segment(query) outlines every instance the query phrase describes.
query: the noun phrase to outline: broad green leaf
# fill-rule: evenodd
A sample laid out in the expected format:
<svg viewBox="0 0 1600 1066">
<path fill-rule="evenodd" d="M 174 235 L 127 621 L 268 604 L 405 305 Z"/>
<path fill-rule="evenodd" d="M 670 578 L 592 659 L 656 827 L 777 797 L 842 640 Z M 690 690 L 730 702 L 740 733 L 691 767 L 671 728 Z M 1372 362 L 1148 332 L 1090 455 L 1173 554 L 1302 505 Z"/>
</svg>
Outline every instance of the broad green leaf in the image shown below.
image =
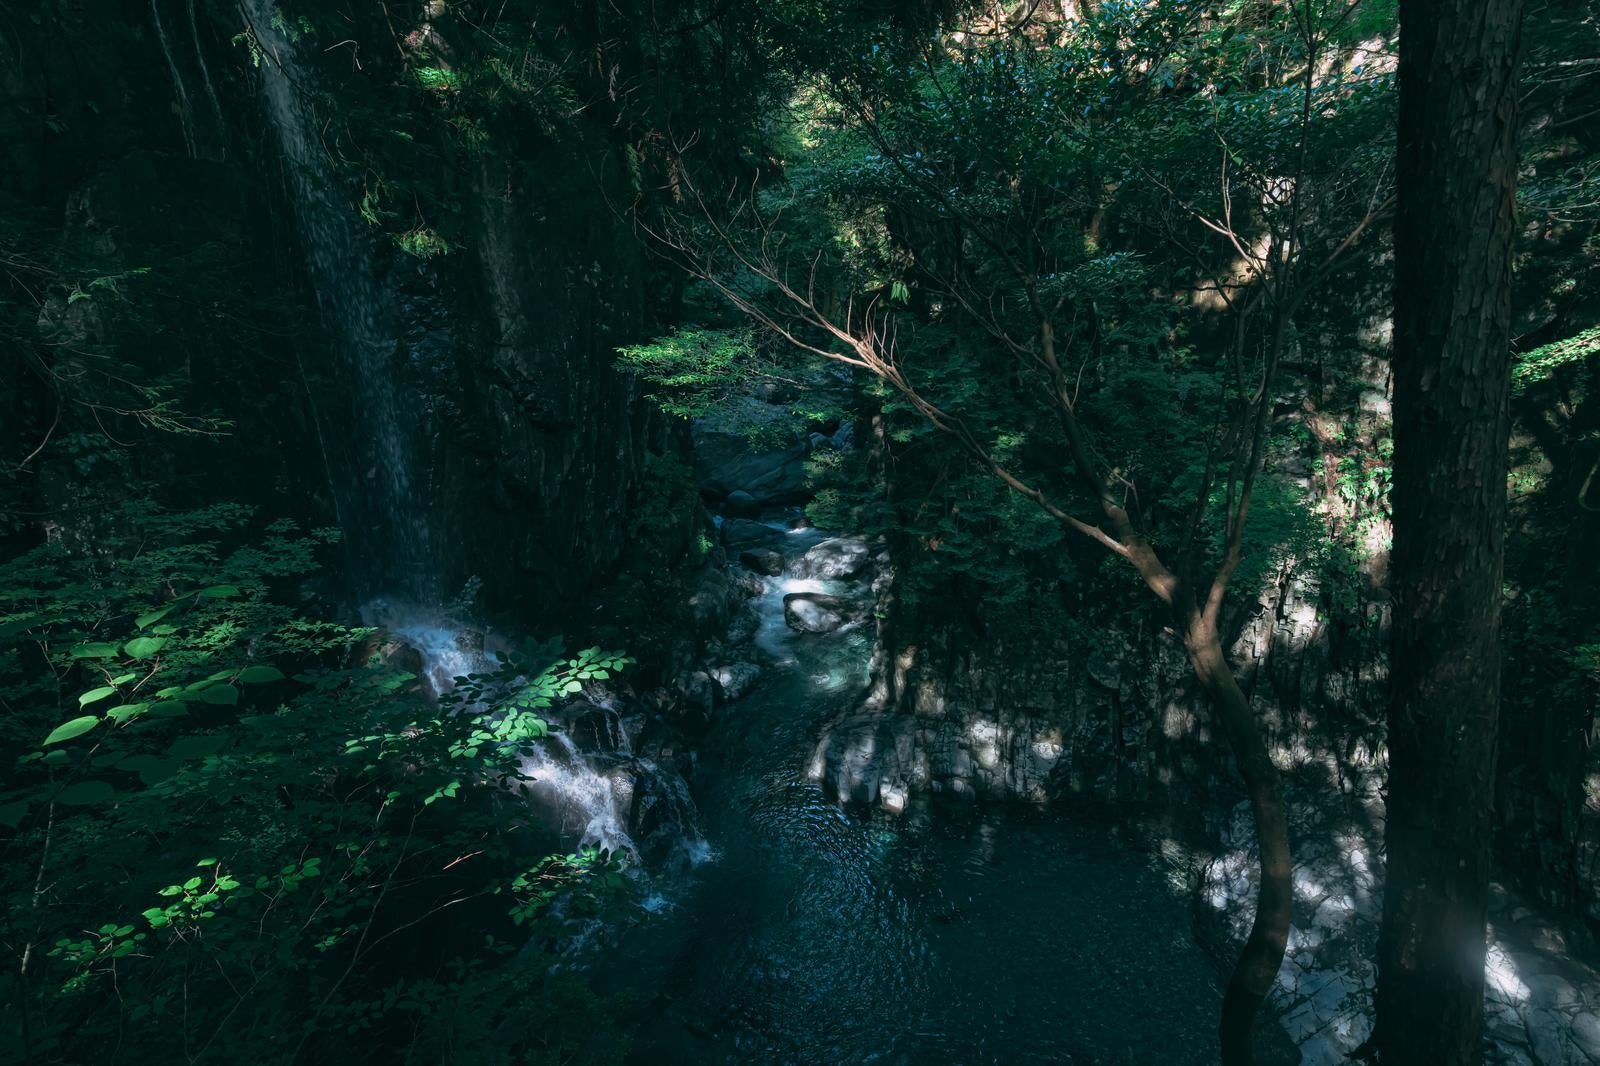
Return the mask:
<svg viewBox="0 0 1600 1066">
<path fill-rule="evenodd" d="M 71 657 L 75 659 L 90 658 L 109 658 L 117 655 L 119 651 L 118 644 L 99 642 L 79 645 L 71 649 Z"/>
<path fill-rule="evenodd" d="M 148 707 L 147 703 L 140 702 L 135 704 L 121 705 L 112 708 L 105 712 L 107 718 L 119 724 L 132 719 L 144 713 Z"/>
<path fill-rule="evenodd" d="M 235 585 L 225 585 L 212 586 L 202 590 L 198 594 L 199 598 L 217 599 L 236 597 L 241 593 Z"/>
<path fill-rule="evenodd" d="M 139 615 L 135 621 L 136 628 L 142 629 L 162 619 L 174 609 L 175 605 L 170 605 Z"/>
<path fill-rule="evenodd" d="M 28 809 L 29 805 L 26 799 L 6 804 L 0 806 L 0 824 L 14 829 L 20 824 Z"/>
<path fill-rule="evenodd" d="M 91 715 L 77 718 L 64 723 L 51 732 L 42 743 L 46 746 L 74 738 L 88 732 L 96 726 L 101 719 L 97 716 Z"/>
<path fill-rule="evenodd" d="M 158 637 L 140 637 L 130 640 L 124 647 L 124 652 L 132 658 L 145 659 L 152 657 L 164 647 L 168 642 L 166 638 Z"/>
<path fill-rule="evenodd" d="M 100 780 L 90 780 L 73 784 L 60 793 L 56 798 L 57 802 L 69 805 L 90 805 L 111 802 L 116 798 L 116 791 L 110 783 Z"/>
<path fill-rule="evenodd" d="M 83 693 L 79 698 L 79 705 L 82 707 L 115 694 L 117 690 L 115 686 L 102 686 Z"/>
<path fill-rule="evenodd" d="M 175 758 L 162 759 L 148 754 L 140 754 L 123 759 L 118 765 L 118 769 L 127 772 L 137 773 L 142 783 L 148 786 L 156 785 L 182 768 L 182 760 Z"/>
<path fill-rule="evenodd" d="M 227 684 L 213 684 L 199 691 L 198 695 L 201 700 L 211 704 L 232 706 L 237 704 L 239 696 L 238 690 Z"/>
<path fill-rule="evenodd" d="M 254 665 L 245 668 L 239 675 L 239 680 L 245 683 L 265 683 L 283 679 L 285 675 L 276 667 L 265 665 Z"/>
<path fill-rule="evenodd" d="M 171 757 L 181 759 L 196 758 L 217 753 L 226 746 L 226 737 L 211 734 L 203 734 L 182 737 L 169 746 L 167 754 Z"/>
</svg>

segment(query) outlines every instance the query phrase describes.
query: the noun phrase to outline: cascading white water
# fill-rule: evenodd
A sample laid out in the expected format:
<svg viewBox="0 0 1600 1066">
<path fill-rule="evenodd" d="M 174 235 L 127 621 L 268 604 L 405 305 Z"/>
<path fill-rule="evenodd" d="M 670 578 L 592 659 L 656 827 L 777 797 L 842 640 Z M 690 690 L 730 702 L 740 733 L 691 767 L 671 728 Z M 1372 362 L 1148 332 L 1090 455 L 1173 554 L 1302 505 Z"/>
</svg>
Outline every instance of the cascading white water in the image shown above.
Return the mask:
<svg viewBox="0 0 1600 1066">
<path fill-rule="evenodd" d="M 636 854 L 637 848 L 626 827 L 628 812 L 632 805 L 634 781 L 625 774 L 601 774 L 577 748 L 569 733 L 553 733 L 530 755 L 523 756 L 524 790 L 551 818 L 556 829 L 564 835 L 576 837 L 581 845 L 599 847 L 614 852 Z"/>
<path fill-rule="evenodd" d="M 349 457 L 332 479 L 357 570 L 374 590 L 379 584 L 425 598 L 432 596 L 429 511 L 413 480 L 411 433 L 419 419 L 397 384 L 399 342 L 394 294 L 377 279 L 373 267 L 374 248 L 334 178 L 309 105 L 313 76 L 299 59 L 295 32 L 270 0 L 241 0 L 254 42 L 262 95 L 295 196 L 293 213 L 323 323 L 334 341 L 354 403 L 354 425 L 335 427 L 348 436 Z"/>
<path fill-rule="evenodd" d="M 635 753 L 625 727 L 615 715 L 597 707 L 591 711 L 605 721 L 595 737 L 584 736 L 601 750 L 584 751 L 570 730 L 554 730 L 521 759 L 522 792 L 543 821 L 577 846 L 591 846 L 639 857 L 649 853 L 668 862 L 696 865 L 710 857 L 710 850 L 698 829 L 698 817 L 687 785 L 680 776 Z M 447 613 L 380 598 L 362 608 L 363 622 L 380 627 L 419 653 L 422 679 L 435 698 L 453 689 L 456 678 L 500 669 L 502 662 L 491 637 Z M 482 714 L 488 709 L 468 706 L 457 713 Z"/>
</svg>

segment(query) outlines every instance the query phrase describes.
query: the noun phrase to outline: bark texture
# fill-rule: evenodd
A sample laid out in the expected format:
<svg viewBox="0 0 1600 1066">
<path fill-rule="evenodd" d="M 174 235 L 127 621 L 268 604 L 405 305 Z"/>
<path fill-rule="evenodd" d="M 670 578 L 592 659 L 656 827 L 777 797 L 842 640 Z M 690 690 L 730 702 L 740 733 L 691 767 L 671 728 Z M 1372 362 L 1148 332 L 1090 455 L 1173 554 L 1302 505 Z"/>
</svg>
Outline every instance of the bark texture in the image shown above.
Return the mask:
<svg viewBox="0 0 1600 1066">
<path fill-rule="evenodd" d="M 1486 913 L 1500 672 L 1499 623 L 1503 561 L 1508 428 L 1509 342 L 1521 0 L 1408 0 L 1401 9 L 1398 213 L 1396 220 L 1393 619 L 1387 822 L 1388 873 L 1380 947 L 1376 1036 L 1383 1064 L 1476 1063 L 1481 1055 Z"/>
</svg>

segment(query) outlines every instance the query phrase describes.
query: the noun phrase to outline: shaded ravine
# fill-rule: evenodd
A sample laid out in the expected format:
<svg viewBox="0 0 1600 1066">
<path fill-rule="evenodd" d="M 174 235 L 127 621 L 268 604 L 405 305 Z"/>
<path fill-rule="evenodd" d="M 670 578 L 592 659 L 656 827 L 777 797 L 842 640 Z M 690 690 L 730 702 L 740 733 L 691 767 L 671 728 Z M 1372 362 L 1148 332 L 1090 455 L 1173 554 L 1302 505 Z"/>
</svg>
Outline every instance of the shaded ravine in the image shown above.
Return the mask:
<svg viewBox="0 0 1600 1066">
<path fill-rule="evenodd" d="M 828 799 L 806 771 L 819 724 L 860 695 L 870 651 L 869 634 L 858 626 L 827 635 L 797 635 L 783 624 L 782 595 L 803 586 L 792 577 L 765 578 L 756 645 L 769 659 L 762 679 L 748 696 L 728 708 L 702 748 L 695 787 L 704 831 L 717 857 L 650 903 L 657 913 L 622 934 L 592 965 L 599 990 L 628 992 L 636 1006 L 630 1026 L 636 1062 L 891 1063 L 1206 1063 L 1215 1061 L 1214 1023 L 1221 996 L 1215 968 L 1194 942 L 1181 884 L 1109 822 L 1041 810 L 913 803 L 902 817 L 847 811 Z M 808 530 L 779 545 L 790 557 L 818 537 Z"/>
</svg>

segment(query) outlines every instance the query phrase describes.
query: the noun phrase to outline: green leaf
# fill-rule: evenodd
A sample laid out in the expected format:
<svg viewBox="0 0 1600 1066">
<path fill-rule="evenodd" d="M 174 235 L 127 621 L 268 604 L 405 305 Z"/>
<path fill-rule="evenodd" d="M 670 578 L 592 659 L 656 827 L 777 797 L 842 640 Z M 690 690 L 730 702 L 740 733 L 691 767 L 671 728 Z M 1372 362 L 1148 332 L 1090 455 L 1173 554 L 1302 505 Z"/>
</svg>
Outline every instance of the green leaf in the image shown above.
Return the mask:
<svg viewBox="0 0 1600 1066">
<path fill-rule="evenodd" d="M 88 643 L 77 646 L 71 649 L 71 657 L 75 659 L 90 658 L 109 658 L 118 654 L 119 648 L 116 643 Z"/>
<path fill-rule="evenodd" d="M 146 659 L 152 657 L 164 647 L 168 642 L 166 638 L 158 637 L 139 637 L 127 642 L 123 649 L 126 654 L 133 658 L 140 659 Z"/>
<path fill-rule="evenodd" d="M 177 758 L 161 759 L 149 754 L 140 754 L 125 758 L 118 763 L 118 770 L 137 773 L 142 783 L 148 786 L 152 786 L 168 778 L 182 767 L 182 760 Z"/>
<path fill-rule="evenodd" d="M 116 693 L 116 686 L 103 686 L 91 690 L 80 695 L 79 700 L 80 708 L 89 704 L 105 698 Z"/>
<path fill-rule="evenodd" d="M 143 629 L 163 618 L 174 609 L 175 605 L 168 606 L 139 615 L 135 620 L 136 629 Z"/>
<path fill-rule="evenodd" d="M 163 700 L 150 707 L 150 713 L 155 716 L 164 717 L 175 717 L 187 713 L 187 704 L 180 700 Z"/>
<path fill-rule="evenodd" d="M 20 824 L 28 809 L 29 805 L 25 799 L 0 806 L 0 824 L 15 829 Z"/>
<path fill-rule="evenodd" d="M 239 675 L 239 680 L 246 683 L 265 683 L 283 679 L 285 675 L 276 667 L 264 665 L 253 665 L 245 668 Z"/>
<path fill-rule="evenodd" d="M 232 706 L 237 704 L 239 696 L 238 690 L 227 684 L 215 684 L 199 691 L 198 695 L 201 700 L 211 704 Z"/>
<path fill-rule="evenodd" d="M 215 585 L 202 590 L 198 593 L 199 598 L 218 599 L 235 597 L 241 594 L 239 589 L 232 585 Z"/>
<path fill-rule="evenodd" d="M 114 801 L 117 792 L 112 785 L 102 780 L 88 780 L 71 785 L 56 797 L 57 802 L 69 805 L 93 805 Z"/>
<path fill-rule="evenodd" d="M 214 734 L 199 734 L 180 737 L 170 745 L 167 754 L 178 759 L 196 758 L 217 753 L 226 746 L 226 737 Z"/>
<path fill-rule="evenodd" d="M 69 721 L 59 726 L 49 734 L 43 742 L 44 745 L 50 745 L 74 738 L 83 734 L 94 728 L 100 721 L 100 717 L 91 715 L 77 718 Z"/>
<path fill-rule="evenodd" d="M 137 717 L 147 709 L 148 704 L 142 702 L 137 704 L 120 705 L 112 708 L 105 712 L 108 719 L 119 724 Z"/>
</svg>

